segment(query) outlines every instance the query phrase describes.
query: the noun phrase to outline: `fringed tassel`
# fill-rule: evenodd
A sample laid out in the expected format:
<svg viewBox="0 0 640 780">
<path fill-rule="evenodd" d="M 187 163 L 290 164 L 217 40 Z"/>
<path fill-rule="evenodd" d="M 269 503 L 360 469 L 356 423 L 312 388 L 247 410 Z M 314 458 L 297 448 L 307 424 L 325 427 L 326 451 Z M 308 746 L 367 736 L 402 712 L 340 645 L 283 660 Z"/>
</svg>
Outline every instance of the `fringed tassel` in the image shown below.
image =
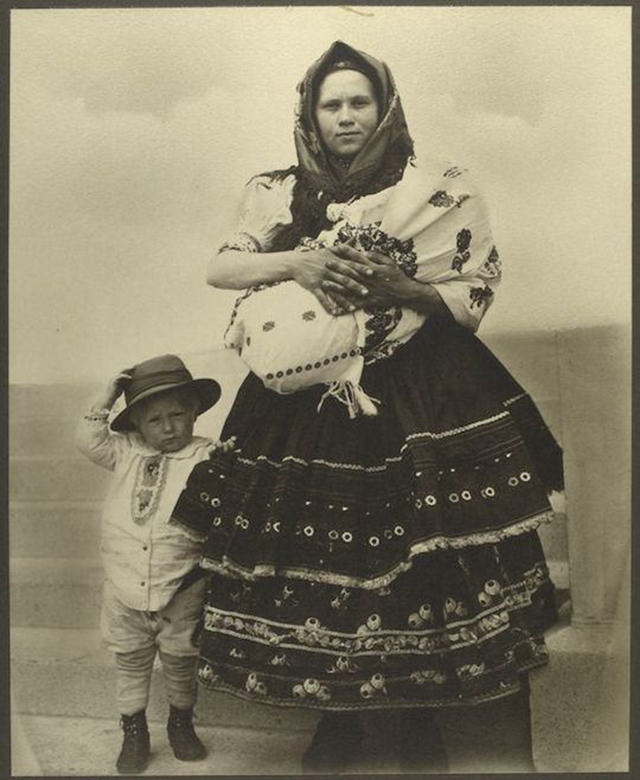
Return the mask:
<svg viewBox="0 0 640 780">
<path fill-rule="evenodd" d="M 366 416 L 376 416 L 378 413 L 375 404 L 380 404 L 380 401 L 368 395 L 358 383 L 353 386 L 353 391 L 354 399 L 360 412 Z"/>
<path fill-rule="evenodd" d="M 360 385 L 350 380 L 336 380 L 330 384 L 327 390 L 322 396 L 317 408 L 319 413 L 324 402 L 328 397 L 332 396 L 347 406 L 350 419 L 353 419 L 361 414 L 367 416 L 375 416 L 379 413 L 375 405 L 380 403 L 380 401 L 367 395 Z"/>
</svg>

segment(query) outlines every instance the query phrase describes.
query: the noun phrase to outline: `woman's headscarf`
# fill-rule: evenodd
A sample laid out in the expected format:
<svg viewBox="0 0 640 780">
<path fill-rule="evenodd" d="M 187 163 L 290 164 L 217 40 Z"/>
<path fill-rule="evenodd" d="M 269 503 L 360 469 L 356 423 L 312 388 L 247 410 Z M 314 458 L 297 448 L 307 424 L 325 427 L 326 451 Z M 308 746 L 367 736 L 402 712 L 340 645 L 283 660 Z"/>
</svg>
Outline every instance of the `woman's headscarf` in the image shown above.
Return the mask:
<svg viewBox="0 0 640 780">
<path fill-rule="evenodd" d="M 295 113 L 294 136 L 298 165 L 285 171 L 273 172 L 271 175 L 279 178 L 290 173 L 297 174 L 291 206 L 292 223 L 282 230 L 271 251 L 293 249 L 302 236 L 314 237 L 330 224 L 326 217 L 326 206 L 332 202 L 344 202 L 354 197 L 370 194 L 391 186 L 401 179 L 406 165 L 413 156 L 413 142 L 409 134 L 404 114 L 391 72 L 386 64 L 340 41 L 335 41 L 320 58 L 313 63 L 297 87 L 298 95 Z M 315 121 L 315 106 L 318 90 L 326 75 L 336 69 L 347 69 L 347 65 L 363 73 L 372 81 L 378 101 L 380 120 L 375 131 L 350 163 L 345 174 L 339 177 L 332 166 Z"/>
<path fill-rule="evenodd" d="M 338 184 L 346 190 L 362 185 L 386 162 L 385 157 L 390 153 L 394 156 L 393 165 L 403 168 L 413 151 L 413 143 L 408 131 L 404 114 L 392 74 L 386 64 L 337 40 L 309 69 L 298 87 L 298 99 L 294 135 L 299 164 L 309 178 L 332 188 Z M 352 161 L 345 176 L 340 183 L 332 172 L 315 120 L 315 109 L 319 88 L 327 74 L 341 67 L 345 69 L 355 69 L 367 76 L 372 83 L 378 99 L 380 120 L 378 126 L 365 145 Z"/>
</svg>

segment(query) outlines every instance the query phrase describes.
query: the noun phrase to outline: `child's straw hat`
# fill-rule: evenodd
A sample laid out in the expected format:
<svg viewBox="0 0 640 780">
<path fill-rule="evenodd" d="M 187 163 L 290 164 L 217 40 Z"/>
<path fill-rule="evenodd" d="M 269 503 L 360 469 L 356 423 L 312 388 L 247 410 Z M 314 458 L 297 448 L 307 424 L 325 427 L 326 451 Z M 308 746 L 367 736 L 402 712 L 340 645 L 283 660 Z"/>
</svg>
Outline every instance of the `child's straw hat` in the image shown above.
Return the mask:
<svg viewBox="0 0 640 780">
<path fill-rule="evenodd" d="M 194 390 L 199 400 L 198 414 L 202 413 L 214 405 L 220 397 L 220 385 L 215 380 L 208 378 L 194 379 L 180 358 L 174 355 L 167 354 L 149 359 L 136 365 L 128 372 L 131 377 L 125 387 L 125 396 L 126 408 L 115 417 L 109 426 L 115 431 L 128 431 L 134 428 L 129 416 L 132 406 L 142 400 L 163 392 L 177 388 L 190 387 Z"/>
</svg>

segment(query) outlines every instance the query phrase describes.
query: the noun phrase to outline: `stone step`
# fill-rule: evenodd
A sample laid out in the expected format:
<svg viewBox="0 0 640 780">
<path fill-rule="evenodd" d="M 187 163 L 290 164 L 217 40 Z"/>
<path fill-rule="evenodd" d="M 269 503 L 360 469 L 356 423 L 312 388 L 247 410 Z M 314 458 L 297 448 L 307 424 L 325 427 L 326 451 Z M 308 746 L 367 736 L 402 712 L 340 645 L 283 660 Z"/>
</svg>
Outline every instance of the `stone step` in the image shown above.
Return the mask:
<svg viewBox="0 0 640 780">
<path fill-rule="evenodd" d="M 10 496 L 12 501 L 99 501 L 104 499 L 111 474 L 108 470 L 99 467 L 79 455 L 76 457 L 14 457 L 10 459 L 9 473 Z"/>
<path fill-rule="evenodd" d="M 45 455 L 52 456 L 78 457 L 74 442 L 74 437 L 79 415 L 83 413 L 80 409 L 77 416 L 67 418 L 59 416 L 35 418 L 31 417 L 11 417 L 9 421 L 9 457 L 41 456 Z"/>
<path fill-rule="evenodd" d="M 82 412 L 88 401 L 98 392 L 100 385 L 96 383 L 84 383 L 80 382 L 71 384 L 9 384 L 9 410 L 11 419 L 29 419 L 38 420 L 55 418 L 72 420 L 77 418 L 78 413 Z"/>
<path fill-rule="evenodd" d="M 10 641 L 12 694 L 15 711 L 23 714 L 34 715 L 102 718 L 116 716 L 117 712 L 115 697 L 115 669 L 112 656 L 102 645 L 98 631 L 94 629 L 52 628 L 12 628 Z M 263 705 L 218 692 L 201 692 L 197 708 L 198 720 L 202 725 L 284 730 L 291 732 L 305 731 L 314 727 L 317 717 L 313 712 Z M 148 714 L 150 720 L 165 721 L 168 709 L 161 673 L 156 669 L 153 674 L 152 690 Z"/>
<path fill-rule="evenodd" d="M 93 628 L 98 627 L 103 583 L 103 569 L 99 558 L 15 558 L 10 561 L 10 609 L 11 625 L 16 627 L 83 628 Z M 569 584 L 568 567 L 564 561 L 549 561 L 551 576 L 559 592 L 559 603 L 567 602 Z"/>
<path fill-rule="evenodd" d="M 99 559 L 93 557 L 89 559 L 73 558 L 17 558 L 10 560 L 9 572 L 10 586 L 10 617 L 12 626 L 28 627 L 94 628 L 99 624 L 103 575 L 102 565 Z"/>
<path fill-rule="evenodd" d="M 10 557 L 15 558 L 91 558 L 97 556 L 100 542 L 100 518 L 102 503 L 93 501 L 78 502 L 68 501 L 27 501 L 12 503 L 9 508 L 9 539 Z"/>
</svg>

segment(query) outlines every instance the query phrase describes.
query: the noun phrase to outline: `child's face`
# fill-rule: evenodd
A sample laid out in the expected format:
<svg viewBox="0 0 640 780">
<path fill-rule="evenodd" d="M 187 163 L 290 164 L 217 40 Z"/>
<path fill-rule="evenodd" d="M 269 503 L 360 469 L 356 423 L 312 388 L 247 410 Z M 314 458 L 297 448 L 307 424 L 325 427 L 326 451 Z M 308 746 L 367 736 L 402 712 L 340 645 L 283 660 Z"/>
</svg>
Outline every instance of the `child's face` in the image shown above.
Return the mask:
<svg viewBox="0 0 640 780">
<path fill-rule="evenodd" d="M 197 415 L 193 407 L 180 395 L 169 392 L 143 402 L 133 418 L 136 428 L 147 444 L 162 452 L 174 452 L 180 450 L 190 442 L 193 436 L 194 423 Z"/>
</svg>

